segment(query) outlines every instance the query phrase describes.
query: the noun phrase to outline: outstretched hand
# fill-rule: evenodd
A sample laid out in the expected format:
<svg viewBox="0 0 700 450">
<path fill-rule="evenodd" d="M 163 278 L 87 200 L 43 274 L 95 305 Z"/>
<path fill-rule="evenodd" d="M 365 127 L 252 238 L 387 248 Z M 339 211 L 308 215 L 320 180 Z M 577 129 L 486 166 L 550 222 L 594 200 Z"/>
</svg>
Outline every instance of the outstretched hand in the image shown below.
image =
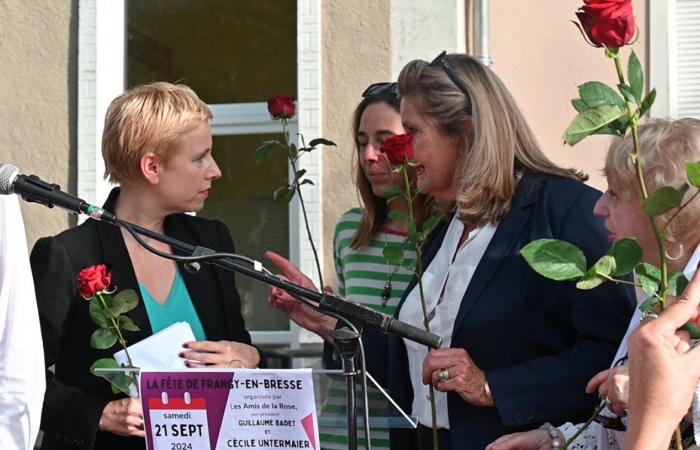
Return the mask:
<svg viewBox="0 0 700 450">
<path fill-rule="evenodd" d="M 289 294 L 285 291 L 277 287 L 271 287 L 268 303 L 272 306 L 282 311 L 286 314 L 296 323 L 300 326 L 319 335 L 326 341 L 330 341 L 330 334 L 335 328 L 337 320 L 321 313 L 297 301 Z M 285 279 L 311 290 L 318 290 L 312 280 L 287 259 L 272 251 L 265 252 L 266 258 L 279 268 L 284 275 L 279 277 Z M 332 292 L 331 287 L 325 287 L 323 291 Z"/>
</svg>

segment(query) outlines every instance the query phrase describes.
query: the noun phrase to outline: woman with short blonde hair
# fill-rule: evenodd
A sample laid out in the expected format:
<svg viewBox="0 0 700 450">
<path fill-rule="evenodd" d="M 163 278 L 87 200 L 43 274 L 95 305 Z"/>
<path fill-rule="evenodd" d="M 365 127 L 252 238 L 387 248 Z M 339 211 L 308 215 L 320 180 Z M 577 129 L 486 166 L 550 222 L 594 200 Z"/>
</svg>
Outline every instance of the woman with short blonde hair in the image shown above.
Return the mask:
<svg viewBox="0 0 700 450">
<path fill-rule="evenodd" d="M 182 367 L 257 367 L 261 358 L 246 329 L 233 273 L 205 264 L 194 274 L 183 265 L 148 252 L 129 233 L 107 223 L 89 219 L 77 227 L 38 241 L 33 249 L 31 259 L 44 344 L 46 367 L 55 366 L 55 371 L 47 371 L 47 385 L 42 418 L 43 448 L 58 450 L 98 448 L 102 450 L 143 449 L 145 445 L 141 402 L 112 392 L 109 383 L 91 373 L 90 367 L 98 358 L 112 358 L 115 349 L 97 349 L 90 347 L 91 335 L 97 327 L 91 318 L 88 302 L 80 296 L 76 286 L 78 272 L 91 266 L 105 263 L 112 274 L 112 287 L 118 290 L 133 289 L 141 300 L 128 315 L 140 330 L 124 333 L 128 343 L 133 344 L 178 322 L 188 322 L 196 341 L 184 343 L 178 360 Z M 125 221 L 191 244 L 231 253 L 235 251 L 229 229 L 221 222 L 184 214 L 202 209 L 214 181 L 222 174 L 212 154 L 211 111 L 188 86 L 159 82 L 134 88 L 117 97 L 108 108 L 103 135 L 103 152 L 107 177 L 120 185 L 112 190 L 103 207 Z M 147 239 L 149 245 L 165 253 L 173 253 L 169 245 Z"/>
</svg>

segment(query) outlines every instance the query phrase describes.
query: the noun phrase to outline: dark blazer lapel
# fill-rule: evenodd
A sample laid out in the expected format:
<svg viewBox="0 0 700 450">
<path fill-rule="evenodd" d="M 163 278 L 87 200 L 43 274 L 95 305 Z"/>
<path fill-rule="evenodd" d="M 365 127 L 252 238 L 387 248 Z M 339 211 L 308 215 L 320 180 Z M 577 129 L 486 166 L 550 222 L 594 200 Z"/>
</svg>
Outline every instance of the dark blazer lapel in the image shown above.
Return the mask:
<svg viewBox="0 0 700 450">
<path fill-rule="evenodd" d="M 499 225 L 475 271 L 462 300 L 453 327 L 453 332 L 458 329 L 473 305 L 487 286 L 496 271 L 506 256 L 510 254 L 513 246 L 518 239 L 521 229 L 530 221 L 530 210 L 525 208 L 537 201 L 538 195 L 542 185 L 543 177 L 525 173 L 521 179 L 509 214 Z"/>
<path fill-rule="evenodd" d="M 119 227 L 103 222 L 95 222 L 100 241 L 102 244 L 104 263 L 107 264 L 112 272 L 112 285 L 116 287 L 118 292 L 128 289 L 133 289 L 139 297 L 139 301 L 135 309 L 127 313 L 127 314 L 141 330 L 136 333 L 136 339 L 128 339 L 131 332 L 127 332 L 125 337 L 128 342 L 134 343 L 152 335 L 152 329 L 147 314 L 145 305 L 139 288 L 137 279 L 132 265 Z"/>
</svg>

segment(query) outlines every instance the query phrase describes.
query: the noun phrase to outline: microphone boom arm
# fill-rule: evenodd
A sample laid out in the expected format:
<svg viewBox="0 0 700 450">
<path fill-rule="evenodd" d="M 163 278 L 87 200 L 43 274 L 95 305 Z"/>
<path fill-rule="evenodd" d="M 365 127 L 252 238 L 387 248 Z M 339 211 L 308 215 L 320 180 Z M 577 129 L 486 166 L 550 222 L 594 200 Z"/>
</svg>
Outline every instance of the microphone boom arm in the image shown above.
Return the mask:
<svg viewBox="0 0 700 450">
<path fill-rule="evenodd" d="M 199 246 L 194 246 L 124 221 L 110 214 L 109 216 L 102 216 L 100 220 L 125 228 L 132 233 L 138 233 L 166 244 L 177 251 L 185 255 L 200 255 L 196 256 L 167 255 L 172 259 L 183 261 L 199 261 L 204 262 L 251 277 L 266 284 L 278 287 L 292 294 L 317 302 L 321 310 L 329 311 L 343 316 L 352 321 L 361 325 L 380 329 L 383 333 L 390 333 L 433 348 L 439 348 L 441 344 L 441 338 L 437 335 L 425 331 L 417 327 L 405 323 L 367 307 L 344 299 L 336 295 L 314 291 L 282 279 L 266 272 L 262 265 L 251 268 L 228 256 L 224 256 L 209 249 Z"/>
</svg>

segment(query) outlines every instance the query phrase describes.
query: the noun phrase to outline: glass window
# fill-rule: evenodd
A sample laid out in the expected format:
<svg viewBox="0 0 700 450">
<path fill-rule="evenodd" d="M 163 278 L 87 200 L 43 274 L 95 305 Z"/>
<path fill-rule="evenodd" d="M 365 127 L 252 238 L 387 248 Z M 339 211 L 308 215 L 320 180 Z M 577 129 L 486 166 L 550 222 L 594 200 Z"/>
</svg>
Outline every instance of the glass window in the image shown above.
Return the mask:
<svg viewBox="0 0 700 450">
<path fill-rule="evenodd" d="M 260 116 L 270 125 L 263 101 L 275 95 L 286 94 L 296 95 L 297 87 L 296 70 L 297 0 L 126 0 L 126 88 L 154 81 L 180 82 L 189 85 L 206 102 L 216 109 L 215 120 L 218 130 L 214 139 L 214 155 L 223 173 L 199 215 L 222 220 L 231 229 L 238 253 L 257 259 L 267 265 L 261 254 L 266 250 L 273 250 L 287 257 L 289 252 L 289 206 L 274 203 L 271 193 L 286 182 L 288 175 L 286 160 L 281 153 L 261 166 L 256 166 L 254 152 L 262 141 L 280 137 L 260 128 Z M 248 329 L 259 333 L 290 331 L 290 323 L 284 314 L 267 306 L 268 289 L 264 284 L 244 276 L 237 276 L 238 288 L 242 298 L 242 306 Z M 252 109 L 254 114 L 229 114 Z"/>
<path fill-rule="evenodd" d="M 126 79 L 127 87 L 151 81 L 181 82 L 191 86 L 206 103 L 237 103 L 263 101 L 275 95 L 295 93 L 297 89 L 296 76 L 296 0 L 269 0 L 261 1 L 237 0 L 127 0 L 127 46 Z"/>
<path fill-rule="evenodd" d="M 222 172 L 222 177 L 216 181 L 203 209 L 199 214 L 204 217 L 219 219 L 228 225 L 232 232 L 237 253 L 256 259 L 274 271 L 263 255 L 264 251 L 272 250 L 288 258 L 289 234 L 288 205 L 276 203 L 273 199 L 272 191 L 287 183 L 288 170 L 286 157 L 281 151 L 274 154 L 262 165 L 256 165 L 254 152 L 262 140 L 283 139 L 281 135 L 239 135 L 235 136 L 215 136 L 213 140 L 213 153 Z M 289 321 L 284 314 L 269 307 L 267 301 L 269 291 L 267 285 L 248 277 L 239 274 L 236 279 L 242 302 L 247 328 L 258 331 L 289 330 Z"/>
</svg>

